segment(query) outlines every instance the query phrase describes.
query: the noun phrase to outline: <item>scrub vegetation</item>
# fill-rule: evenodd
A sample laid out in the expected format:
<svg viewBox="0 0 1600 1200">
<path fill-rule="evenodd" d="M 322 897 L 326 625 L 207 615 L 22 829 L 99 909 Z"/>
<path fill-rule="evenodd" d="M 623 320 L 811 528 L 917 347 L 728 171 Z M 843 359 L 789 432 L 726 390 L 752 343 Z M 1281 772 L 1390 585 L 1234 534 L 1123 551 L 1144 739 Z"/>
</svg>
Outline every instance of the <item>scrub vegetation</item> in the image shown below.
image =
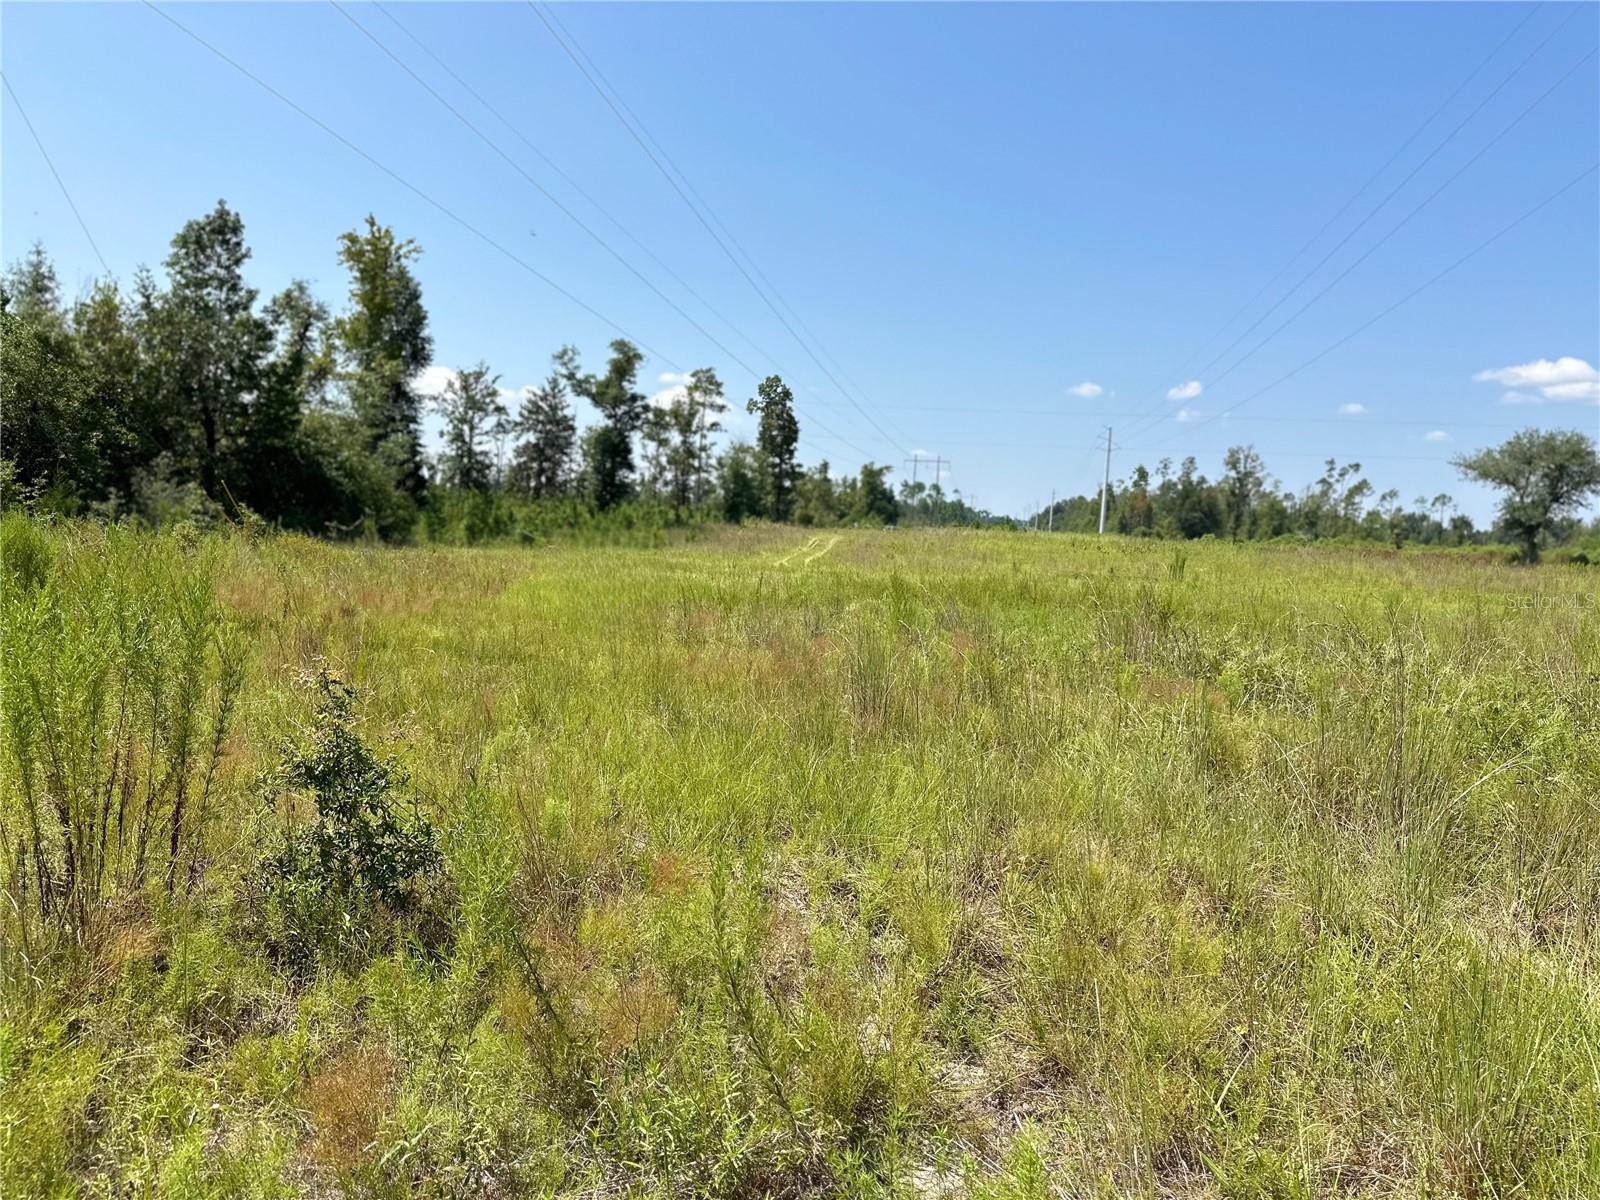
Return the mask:
<svg viewBox="0 0 1600 1200">
<path fill-rule="evenodd" d="M 805 530 L 756 525 L 514 549 L 340 547 L 304 538 L 39 520 L 4 518 L 0 1195 L 25 1196 L 1591 1196 L 1600 1191 L 1600 637 L 1593 571 L 1575 565 L 1508 568 L 1502 556 L 945 530 Z"/>
</svg>

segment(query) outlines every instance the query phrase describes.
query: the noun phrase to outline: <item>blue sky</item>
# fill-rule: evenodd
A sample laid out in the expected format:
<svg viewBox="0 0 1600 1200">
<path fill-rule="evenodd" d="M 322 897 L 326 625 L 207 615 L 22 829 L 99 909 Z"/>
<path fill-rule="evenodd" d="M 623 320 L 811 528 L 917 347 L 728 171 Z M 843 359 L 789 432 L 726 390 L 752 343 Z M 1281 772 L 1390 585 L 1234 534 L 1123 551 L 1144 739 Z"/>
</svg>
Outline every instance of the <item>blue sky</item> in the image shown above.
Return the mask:
<svg viewBox="0 0 1600 1200">
<path fill-rule="evenodd" d="M 597 367 L 618 326 L 651 349 L 646 383 L 665 391 L 674 372 L 715 365 L 739 405 L 773 369 L 796 387 L 807 455 L 853 471 L 865 455 L 897 467 L 915 450 L 951 460 L 949 483 L 991 510 L 1016 513 L 1098 483 L 1101 427 L 1116 427 L 1114 471 L 1192 453 L 1214 475 L 1227 445 L 1251 442 L 1285 485 L 1309 482 L 1326 456 L 1360 460 L 1377 489 L 1453 494 L 1476 520 L 1490 516 L 1492 496 L 1459 480 L 1447 459 L 1530 424 L 1600 430 L 1593 365 L 1600 361 L 1600 175 L 1581 175 L 1600 157 L 1600 6 L 1467 4 L 1122 5 L 560 4 L 554 13 L 787 305 L 809 354 L 701 226 L 527 4 L 395 4 L 387 10 L 512 123 L 515 133 L 478 104 L 377 7 L 346 9 L 700 326 L 673 310 L 327 3 L 178 4 L 165 11 L 605 317 L 581 309 L 141 5 L 7 3 L 0 9 L 3 67 L 113 272 L 159 264 L 176 227 L 223 197 L 244 215 L 263 296 L 299 276 L 342 303 L 335 237 L 371 212 L 424 246 L 419 267 L 441 367 L 488 361 L 511 389 L 543 378 L 551 351 L 570 341 Z M 101 267 L 7 96 L 0 229 L 7 261 L 43 239 L 70 293 L 85 288 Z M 1430 288 L 1277 386 L 1255 394 L 1364 324 L 1569 183 L 1573 186 Z M 1216 357 L 1348 234 L 1326 263 L 1226 355 Z M 1233 365 L 1349 267 L 1349 273 L 1249 357 Z M 1222 324 L 1279 275 L 1237 321 Z"/>
</svg>

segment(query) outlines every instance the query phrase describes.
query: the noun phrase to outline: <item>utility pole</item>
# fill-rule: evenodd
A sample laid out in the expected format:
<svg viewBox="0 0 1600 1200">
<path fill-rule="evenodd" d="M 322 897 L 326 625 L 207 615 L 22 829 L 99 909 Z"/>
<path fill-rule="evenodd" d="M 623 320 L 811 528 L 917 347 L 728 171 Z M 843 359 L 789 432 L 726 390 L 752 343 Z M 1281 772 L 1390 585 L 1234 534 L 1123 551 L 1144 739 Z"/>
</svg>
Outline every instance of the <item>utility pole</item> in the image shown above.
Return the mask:
<svg viewBox="0 0 1600 1200">
<path fill-rule="evenodd" d="M 912 488 L 911 494 L 915 497 L 920 464 L 927 463 L 933 466 L 935 471 L 934 487 L 939 487 L 946 468 L 952 465 L 950 461 L 938 456 L 928 457 L 919 452 L 903 460 L 911 466 L 912 472 L 911 484 Z"/>
<path fill-rule="evenodd" d="M 917 482 L 919 466 L 923 463 L 927 463 L 935 467 L 935 484 L 939 484 L 945 468 L 951 465 L 950 461 L 938 456 L 928 456 L 918 453 L 903 460 L 912 467 L 912 484 Z"/>
<path fill-rule="evenodd" d="M 934 466 L 935 470 L 935 483 L 939 482 L 940 475 L 944 467 L 949 465 L 949 461 L 937 456 L 926 456 L 919 452 L 903 460 L 912 467 L 912 484 L 917 482 L 919 466 L 924 463 Z"/>
<path fill-rule="evenodd" d="M 1112 427 L 1106 426 L 1106 450 L 1105 465 L 1101 495 L 1100 499 L 1099 534 L 1103 535 L 1105 531 L 1109 486 L 1109 477 L 1112 447 Z"/>
<path fill-rule="evenodd" d="M 1053 522 L 1054 510 L 1056 503 L 1056 489 L 1052 490 L 1047 532 L 1053 532 Z"/>
</svg>

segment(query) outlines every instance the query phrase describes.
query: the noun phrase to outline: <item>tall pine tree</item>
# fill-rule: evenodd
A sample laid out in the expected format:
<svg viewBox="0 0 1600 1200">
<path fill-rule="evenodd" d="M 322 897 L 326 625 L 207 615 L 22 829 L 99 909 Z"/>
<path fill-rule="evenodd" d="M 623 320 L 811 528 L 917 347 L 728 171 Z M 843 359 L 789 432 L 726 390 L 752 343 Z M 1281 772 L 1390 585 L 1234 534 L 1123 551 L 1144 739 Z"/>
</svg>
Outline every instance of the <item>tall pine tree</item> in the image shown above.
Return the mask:
<svg viewBox="0 0 1600 1200">
<path fill-rule="evenodd" d="M 776 374 L 759 384 L 758 399 L 749 400 L 748 411 L 761 414 L 756 445 L 761 455 L 764 496 L 768 516 L 776 522 L 788 522 L 793 514 L 795 486 L 798 479 L 797 450 L 799 427 L 793 406 L 793 393 Z"/>
<path fill-rule="evenodd" d="M 558 364 L 542 386 L 525 388 L 515 425 L 520 440 L 514 453 L 511 482 L 515 489 L 535 499 L 551 498 L 564 494 L 570 486 L 571 467 L 576 439 L 576 421 L 569 402 L 567 380 Z"/>
<path fill-rule="evenodd" d="M 500 396 L 497 376 L 492 375 L 488 366 L 480 362 L 476 367 L 456 373 L 435 403 L 435 408 L 444 421 L 444 450 L 440 457 L 442 481 L 446 486 L 463 490 L 485 492 L 495 483 L 495 465 L 492 448 L 507 419 L 507 412 Z"/>
</svg>

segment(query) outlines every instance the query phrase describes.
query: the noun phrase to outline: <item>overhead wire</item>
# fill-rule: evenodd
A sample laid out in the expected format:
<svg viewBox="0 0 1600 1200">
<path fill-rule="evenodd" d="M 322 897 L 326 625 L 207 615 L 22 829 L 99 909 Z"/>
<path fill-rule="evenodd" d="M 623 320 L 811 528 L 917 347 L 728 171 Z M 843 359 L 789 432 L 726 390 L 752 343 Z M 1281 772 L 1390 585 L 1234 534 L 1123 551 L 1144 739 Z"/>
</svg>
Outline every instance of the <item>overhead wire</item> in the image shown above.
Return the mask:
<svg viewBox="0 0 1600 1200">
<path fill-rule="evenodd" d="M 525 169 L 471 120 L 400 58 L 349 12 L 339 0 L 326 1 L 425 91 L 514 170 L 517 174 L 593 240 L 714 346 L 750 374 L 759 376 L 759 372 L 726 346 L 631 263 L 604 238 Z"/>
<path fill-rule="evenodd" d="M 1174 371 L 1174 375 L 1183 375 L 1204 350 L 1260 299 L 1354 204 L 1398 159 L 1433 121 L 1439 117 L 1470 83 L 1516 36 L 1543 7 L 1543 0 L 1539 0 L 1478 63 L 1445 98 L 1366 179 L 1323 224 L 1278 269 L 1266 282 L 1193 351 Z"/>
<path fill-rule="evenodd" d="M 1204 379 L 1207 372 L 1224 358 L 1303 286 L 1386 207 L 1512 80 L 1518 76 L 1575 15 L 1574 8 L 1507 74 L 1381 199 L 1314 264 L 1306 271 L 1271 305 L 1195 373 L 1206 386 L 1214 386 L 1216 381 Z M 1413 132 L 1402 145 L 1352 196 L 1341 209 L 1273 278 L 1278 277 L 1337 220 L 1437 117 L 1521 30 L 1540 8 L 1537 4 L 1479 63 L 1446 99 Z M 1134 417 L 1135 423 L 1153 423 L 1162 419 L 1162 390 L 1158 389 L 1153 403 Z"/>
<path fill-rule="evenodd" d="M 682 365 L 555 281 L 470 221 L 393 169 L 203 37 L 149 0 L 144 0 L 145 6 L 248 79 L 386 175 L 563 297 L 678 373 L 685 372 Z M 829 430 L 812 416 L 807 420 L 828 436 L 867 458 L 872 457 L 852 443 Z"/>
<path fill-rule="evenodd" d="M 407 64 L 358 20 L 337 0 L 328 0 L 329 4 L 368 39 L 405 73 L 491 149 L 523 179 L 721 352 L 758 381 L 767 373 L 752 366 L 711 332 L 646 276 L 591 226 L 511 157 L 505 150 Z M 807 413 L 807 420 L 829 436 L 866 457 L 871 457 L 812 413 Z M 430 51 L 430 56 L 449 72 L 448 67 Z M 408 35 L 426 50 L 427 46 L 413 35 Z M 492 112 L 496 112 L 482 97 L 477 97 Z M 731 327 L 732 323 L 716 315 Z M 458 81 L 460 76 L 450 72 Z"/>
<path fill-rule="evenodd" d="M 664 150 L 658 155 L 647 142 L 648 130 L 636 116 L 630 121 L 619 105 L 625 104 L 608 81 L 602 86 L 603 75 L 582 52 L 575 38 L 551 15 L 531 0 L 526 0 L 527 5 L 620 123 L 743 278 L 827 379 L 877 433 L 900 451 L 909 453 L 909 439 L 902 434 L 897 437 L 884 428 L 844 385 L 779 308 L 767 291 L 763 289 L 705 214 L 715 215 L 708 204 L 703 212 L 684 190 L 689 178 L 673 165 L 684 180 L 682 185 L 661 159 L 667 155 Z"/>
<path fill-rule="evenodd" d="M 1600 161 L 1592 164 L 1526 211 L 1391 304 L 1326 347 L 1275 379 L 1226 408 L 1191 425 L 1190 430 L 1207 425 L 1233 412 L 1279 386 L 1341 347 L 1422 293 L 1435 285 L 1556 201 L 1600 168 Z M 1171 439 L 1157 446 L 1170 444 Z"/>
<path fill-rule="evenodd" d="M 78 225 L 105 273 L 109 276 L 112 272 L 79 209 L 14 88 L 9 77 L 0 72 L 0 79 L 22 118 L 25 125 L 72 213 Z"/>
<path fill-rule="evenodd" d="M 1457 137 L 1464 128 L 1508 86 L 1561 31 L 1577 12 L 1573 9 L 1493 88 L 1359 221 L 1349 230 L 1293 285 L 1275 302 L 1200 369 L 1202 375 L 1223 358 L 1291 296 L 1374 218 L 1441 152 Z M 1506 44 L 1537 11 L 1537 5 L 1500 45 Z M 1463 81 L 1450 98 L 1458 94 L 1467 81 Z"/>
<path fill-rule="evenodd" d="M 679 371 L 684 369 L 668 356 L 654 349 L 615 320 L 580 298 L 439 200 L 400 174 L 184 24 L 149 0 L 143 0 L 146 7 L 305 119 L 529 274 L 654 357 Z"/>
<path fill-rule="evenodd" d="M 654 137 L 626 100 L 589 56 L 553 8 L 546 6 L 544 10 L 557 31 L 564 35 L 576 55 L 584 61 L 602 85 L 609 89 L 625 116 L 637 126 L 637 130 L 681 181 L 690 201 L 700 206 L 712 223 L 781 307 L 833 368 L 848 389 L 841 389 L 842 394 L 860 400 L 863 390 L 807 324 L 801 315 L 766 274 L 755 259 L 694 185 L 693 181 Z M 904 440 L 911 440 L 892 422 L 887 422 L 889 431 Z"/>
<path fill-rule="evenodd" d="M 380 0 L 374 0 L 372 6 L 392 24 L 450 78 L 506 128 L 532 153 L 690 296 L 743 340 L 750 349 L 763 358 L 775 361 L 775 357 L 751 339 L 636 235 L 577 180 L 539 147 L 504 112 L 481 93 Z"/>
<path fill-rule="evenodd" d="M 1592 48 L 1585 56 L 1576 62 L 1509 123 L 1485 143 L 1470 157 L 1402 218 L 1274 329 L 1212 381 L 1213 386 L 1229 376 L 1268 344 L 1313 306 L 1405 227 L 1490 150 L 1507 136 L 1567 80 L 1600 52 L 1600 48 Z M 1135 428 L 1138 433 L 1161 422 L 1158 418 L 1148 418 Z"/>
</svg>

